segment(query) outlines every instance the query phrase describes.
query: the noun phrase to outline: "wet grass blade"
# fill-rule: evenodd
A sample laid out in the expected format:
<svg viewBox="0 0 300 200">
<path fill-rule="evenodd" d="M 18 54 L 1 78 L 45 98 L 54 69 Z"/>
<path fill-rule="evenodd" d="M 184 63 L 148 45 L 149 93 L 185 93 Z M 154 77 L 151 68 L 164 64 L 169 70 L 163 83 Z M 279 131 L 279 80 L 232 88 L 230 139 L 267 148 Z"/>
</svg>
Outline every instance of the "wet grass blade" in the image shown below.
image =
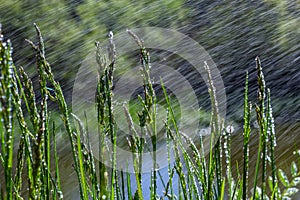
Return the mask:
<svg viewBox="0 0 300 200">
<path fill-rule="evenodd" d="M 248 190 L 248 181 L 249 161 L 249 148 L 250 128 L 250 118 L 251 104 L 248 100 L 248 73 L 247 71 L 246 79 L 244 97 L 244 122 L 243 139 L 244 137 L 243 146 L 243 152 L 244 150 L 243 157 L 243 177 L 242 181 L 243 187 L 242 185 L 243 191 L 243 200 L 246 200 L 248 195 L 247 196 Z"/>
<path fill-rule="evenodd" d="M 262 67 L 259 59 L 257 56 L 256 61 L 257 74 L 258 92 L 258 105 L 256 105 L 256 111 L 257 119 L 259 126 L 259 145 L 258 149 L 256 165 L 255 174 L 254 185 L 253 198 L 255 198 L 256 192 L 257 180 L 259 172 L 259 167 L 261 163 L 262 169 L 262 177 L 261 198 L 263 199 L 265 194 L 266 188 L 266 156 L 267 146 L 266 142 L 267 140 L 266 125 L 265 104 L 265 85 L 264 76 L 262 71 Z"/>
<path fill-rule="evenodd" d="M 80 183 L 81 193 L 81 198 L 85 200 L 89 199 L 88 198 L 87 186 L 85 174 L 84 165 L 83 161 L 85 160 L 82 154 L 83 151 L 81 139 L 81 135 L 84 135 L 83 130 L 84 132 L 83 124 L 81 120 L 74 114 L 72 112 L 72 115 L 77 123 L 78 123 L 77 134 L 76 132 L 77 145 L 76 143 L 77 150 L 78 164 L 78 168 L 75 170 L 79 170 L 80 178 L 79 185 Z"/>
</svg>

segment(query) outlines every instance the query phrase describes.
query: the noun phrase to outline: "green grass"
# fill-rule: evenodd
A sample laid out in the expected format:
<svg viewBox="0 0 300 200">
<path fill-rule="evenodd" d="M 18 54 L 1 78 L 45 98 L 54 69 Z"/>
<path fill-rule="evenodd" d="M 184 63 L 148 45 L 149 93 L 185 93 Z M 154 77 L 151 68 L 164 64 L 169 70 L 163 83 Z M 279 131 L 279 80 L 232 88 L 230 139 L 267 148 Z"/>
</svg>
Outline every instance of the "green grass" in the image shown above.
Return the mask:
<svg viewBox="0 0 300 200">
<path fill-rule="evenodd" d="M 299 190 L 295 187 L 300 183 L 300 174 L 296 162 L 292 162 L 291 167 L 292 180 L 288 179 L 286 173 L 276 167 L 274 151 L 276 142 L 276 137 L 271 105 L 270 90 L 266 88 L 260 59 L 256 57 L 258 95 L 257 102 L 253 104 L 248 98 L 248 74 L 245 79 L 243 142 L 243 163 L 237 163 L 237 178 L 232 175 L 236 167 L 231 161 L 231 131 L 225 130 L 224 119 L 220 119 L 214 83 L 211 77 L 209 66 L 205 64 L 207 75 L 212 108 L 211 115 L 205 114 L 205 120 L 202 115 L 198 118 L 210 122 L 211 131 L 209 152 L 205 152 L 203 137 L 192 139 L 180 132 L 178 124 L 180 117 L 180 106 L 175 98 L 169 95 L 162 81 L 161 86 L 164 95 L 157 96 L 150 75 L 150 55 L 140 38 L 132 32 L 128 31 L 139 47 L 142 67 L 141 74 L 144 83 L 143 94 L 130 102 L 128 107 L 123 107 L 130 133 L 128 140 L 128 149 L 134 153 L 132 159 L 134 164 L 135 180 L 127 172 L 119 172 L 117 168 L 117 149 L 118 137 L 113 106 L 113 75 L 115 66 L 116 54 L 113 38 L 109 38 L 109 56 L 102 55 L 99 43 L 96 43 L 97 53 L 96 59 L 99 66 L 99 72 L 95 103 L 96 103 L 100 161 L 96 160 L 89 139 L 89 130 L 84 119 L 80 119 L 70 111 L 66 102 L 60 85 L 56 80 L 50 66 L 45 57 L 45 49 L 40 29 L 35 25 L 38 37 L 37 46 L 34 42 L 28 41 L 36 55 L 39 78 L 41 101 L 37 102 L 32 82 L 22 67 L 16 67 L 13 63 L 11 45 L 9 41 L 5 42 L 3 37 L 0 38 L 0 120 L 0 131 L 1 147 L 0 154 L 1 172 L 4 176 L 1 185 L 0 199 L 63 199 L 63 192 L 61 186 L 59 158 L 56 139 L 57 132 L 56 125 L 62 123 L 72 151 L 73 162 L 72 166 L 77 176 L 80 195 L 81 199 L 200 199 L 260 199 L 288 199 Z M 259 130 L 259 141 L 255 171 L 254 183 L 249 183 L 249 147 L 251 130 L 250 125 L 251 111 L 254 104 Z M 163 184 L 164 193 L 159 193 L 162 189 L 157 187 L 161 179 L 161 175 L 157 168 L 158 135 L 161 130 L 165 131 L 168 153 L 168 181 Z M 151 136 L 147 147 L 151 147 L 152 157 L 151 181 L 142 179 L 143 154 L 146 150 L 145 139 L 146 135 Z M 51 114 L 48 105 L 49 100 L 55 102 L 58 107 L 59 120 L 57 114 Z M 142 185 L 144 181 L 150 181 L 150 196 L 143 196 Z M 110 160 L 112 165 L 109 169 L 102 161 Z M 106 147 L 107 137 L 112 145 L 111 150 Z M 157 126 L 164 117 L 163 130 Z M 178 190 L 172 184 L 178 180 Z M 238 171 L 238 165 L 243 165 L 242 171 Z M 48 89 L 47 84 L 52 85 L 53 89 Z M 132 182 L 136 182 L 136 188 L 132 187 Z M 171 162 L 172 154 L 175 160 Z"/>
</svg>

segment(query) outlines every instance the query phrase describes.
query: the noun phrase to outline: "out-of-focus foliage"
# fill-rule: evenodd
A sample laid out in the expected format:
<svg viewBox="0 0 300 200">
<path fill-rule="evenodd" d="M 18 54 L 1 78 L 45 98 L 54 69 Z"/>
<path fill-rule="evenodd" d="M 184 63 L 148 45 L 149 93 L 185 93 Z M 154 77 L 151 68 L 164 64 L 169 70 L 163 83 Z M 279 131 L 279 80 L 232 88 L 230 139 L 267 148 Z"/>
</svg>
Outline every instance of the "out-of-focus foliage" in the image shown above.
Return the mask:
<svg viewBox="0 0 300 200">
<path fill-rule="evenodd" d="M 75 0 L 55 1 L 32 1 L 28 0 L 24 1 L 10 1 L 0 0 L 0 22 L 6 37 L 12 40 L 15 49 L 19 49 L 13 55 L 17 65 L 30 66 L 35 62 L 33 54 L 30 47 L 25 41 L 26 38 L 31 39 L 35 37 L 34 33 L 33 23 L 37 23 L 44 34 L 44 38 L 47 50 L 49 62 L 52 64 L 53 70 L 65 89 L 65 92 L 70 94 L 73 80 L 79 66 L 81 62 L 90 51 L 94 49 L 94 42 L 97 40 L 103 41 L 106 37 L 108 31 L 112 30 L 116 32 L 130 27 L 147 26 L 178 27 L 185 17 L 185 10 L 183 7 L 183 1 L 162 1 L 158 2 L 148 1 L 136 1 L 134 2 L 126 0 L 118 1 Z M 32 76 L 36 75 L 32 71 Z"/>
<path fill-rule="evenodd" d="M 184 7 L 184 3 L 180 0 L 162 1 L 157 2 L 153 1 L 136 1 L 120 0 L 104 1 L 86 0 L 76 8 L 77 12 L 80 17 L 81 21 L 85 28 L 90 34 L 94 35 L 98 35 L 107 30 L 99 30 L 100 25 L 104 25 L 108 30 L 112 30 L 116 32 L 128 28 L 148 26 L 168 27 L 177 28 L 179 27 L 181 22 L 183 22 L 186 17 L 187 8 Z"/>
<path fill-rule="evenodd" d="M 246 70 L 249 71 L 249 84 L 253 85 L 256 80 L 255 68 L 252 63 L 256 56 L 260 56 L 264 64 L 264 68 L 268 76 L 268 87 L 276 91 L 271 95 L 277 100 L 281 102 L 280 105 L 284 105 L 290 108 L 285 112 L 280 111 L 281 118 L 291 117 L 291 113 L 296 113 L 300 109 L 299 105 L 300 77 L 299 65 L 300 51 L 300 0 L 290 1 L 285 0 L 279 1 L 264 0 L 266 1 L 204 1 L 187 3 L 190 11 L 190 23 L 186 27 L 182 27 L 181 30 L 188 33 L 202 45 L 203 45 L 213 58 L 221 72 L 226 88 L 227 98 L 230 112 L 237 113 L 235 109 L 242 106 L 242 101 L 237 102 L 237 98 L 242 99 L 241 95 L 243 90 L 243 74 Z M 254 97 L 257 93 L 250 88 L 250 97 Z M 275 115 L 279 112 L 280 106 L 274 107 Z M 300 118 L 299 114 L 294 118 Z M 236 103 L 240 103 L 239 107 Z M 236 115 L 236 119 L 240 118 Z"/>
<path fill-rule="evenodd" d="M 116 33 L 127 28 L 153 26 L 176 29 L 186 34 L 194 39 L 207 50 L 220 70 L 225 84 L 228 97 L 229 110 L 242 106 L 236 106 L 236 98 L 242 98 L 243 90 L 243 79 L 245 71 L 249 69 L 249 83 L 254 85 L 255 75 L 253 61 L 256 56 L 260 56 L 268 74 L 269 87 L 276 89 L 273 100 L 282 102 L 288 99 L 291 109 L 296 114 L 300 104 L 297 99 L 300 89 L 299 83 L 300 31 L 300 1 L 296 0 L 224 1 L 212 1 L 208 0 L 194 1 L 173 0 L 169 1 L 140 1 L 118 0 L 105 1 L 95 0 L 59 0 L 41 1 L 27 0 L 23 1 L 9 0 L 0 0 L 0 19 L 5 35 L 12 40 L 15 49 L 19 49 L 13 55 L 17 65 L 22 65 L 26 67 L 34 62 L 33 54 L 24 39 L 26 38 L 33 39 L 34 35 L 33 22 L 37 23 L 43 32 L 49 60 L 56 75 L 68 97 L 70 96 L 72 84 L 79 65 L 88 53 L 92 51 L 96 40 L 104 41 L 108 31 L 112 30 Z M 199 87 L 196 93 L 200 94 L 208 89 Z M 183 67 L 187 64 L 178 58 L 178 65 Z M 250 90 L 250 97 L 256 96 L 256 91 Z M 280 112 L 283 117 L 290 114 Z M 274 107 L 275 115 L 278 108 Z M 194 76 L 191 80 L 198 78 Z"/>
<path fill-rule="evenodd" d="M 33 23 L 37 23 L 45 33 L 45 41 L 48 47 L 49 57 L 50 61 L 53 62 L 54 66 L 60 65 L 61 66 L 72 63 L 80 59 L 74 55 L 80 50 L 79 45 L 82 41 L 80 37 L 81 30 L 77 23 L 76 19 L 72 17 L 71 13 L 72 11 L 72 6 L 67 7 L 63 2 L 59 1 L 2 1 L 0 5 L 0 20 L 3 26 L 3 30 L 7 36 L 7 37 L 17 41 L 14 46 L 19 50 L 14 53 L 18 64 L 26 65 L 29 57 L 33 57 L 29 50 L 29 45 L 26 44 L 24 38 L 33 39 L 35 35 Z"/>
</svg>

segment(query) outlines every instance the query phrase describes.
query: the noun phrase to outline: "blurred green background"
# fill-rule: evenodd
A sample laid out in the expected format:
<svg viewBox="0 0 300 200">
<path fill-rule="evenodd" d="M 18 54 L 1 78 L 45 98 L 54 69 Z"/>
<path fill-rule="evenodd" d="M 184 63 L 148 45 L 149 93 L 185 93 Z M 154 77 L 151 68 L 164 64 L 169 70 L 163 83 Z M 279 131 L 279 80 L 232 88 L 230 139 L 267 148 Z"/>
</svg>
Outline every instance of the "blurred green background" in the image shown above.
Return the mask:
<svg viewBox="0 0 300 200">
<path fill-rule="evenodd" d="M 36 22 L 42 31 L 46 47 L 46 55 L 58 80 L 62 85 L 68 101 L 71 102 L 72 87 L 76 73 L 82 62 L 89 52 L 94 49 L 95 40 L 104 41 L 107 37 L 107 32 L 111 30 L 116 33 L 123 31 L 128 28 L 151 26 L 176 29 L 194 39 L 207 50 L 220 70 L 226 89 L 228 109 L 228 113 L 235 120 L 241 120 L 242 113 L 244 80 L 246 71 L 249 71 L 250 80 L 250 97 L 255 97 L 256 90 L 253 86 L 256 80 L 255 57 L 260 56 L 265 71 L 267 83 L 271 90 L 275 114 L 279 119 L 300 120 L 299 110 L 300 100 L 299 96 L 300 88 L 299 84 L 300 80 L 299 64 L 300 52 L 300 0 L 295 0 L 223 1 L 211 1 L 207 0 L 197 1 L 184 1 L 178 0 L 162 1 L 146 1 L 114 0 L 110 1 L 90 0 L 26 0 L 22 1 L 12 0 L 0 0 L 0 20 L 3 34 L 12 40 L 14 49 L 14 59 L 17 66 L 23 65 L 35 80 L 35 62 L 34 53 L 29 45 L 25 42 L 25 38 L 35 41 L 35 31 L 32 24 Z M 200 77 L 192 77 L 189 79 L 199 97 L 207 91 L 206 85 L 193 84 L 193 80 Z M 189 64 L 179 58 L 173 58 L 174 62 L 184 70 L 184 66 Z"/>
</svg>

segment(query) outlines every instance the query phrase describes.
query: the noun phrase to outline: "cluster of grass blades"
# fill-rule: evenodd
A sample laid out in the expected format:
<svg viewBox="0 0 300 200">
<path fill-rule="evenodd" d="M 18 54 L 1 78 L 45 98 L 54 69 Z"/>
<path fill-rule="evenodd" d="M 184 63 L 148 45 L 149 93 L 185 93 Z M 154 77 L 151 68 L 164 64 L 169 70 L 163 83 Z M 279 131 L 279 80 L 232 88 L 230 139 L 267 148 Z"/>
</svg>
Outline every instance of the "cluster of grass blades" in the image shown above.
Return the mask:
<svg viewBox="0 0 300 200">
<path fill-rule="evenodd" d="M 98 81 L 95 101 L 97 113 L 100 161 L 95 160 L 89 139 L 89 130 L 79 118 L 69 110 L 60 85 L 55 79 L 50 66 L 46 60 L 43 39 L 38 26 L 34 24 L 38 38 L 37 44 L 28 40 L 35 52 L 39 77 L 41 101 L 36 100 L 32 82 L 22 67 L 16 68 L 12 59 L 12 49 L 10 41 L 5 42 L 2 34 L 0 38 L 0 132 L 1 146 L 0 155 L 1 183 L 0 199 L 63 199 L 63 192 L 61 188 L 59 158 L 57 151 L 55 125 L 56 119 L 51 119 L 51 114 L 48 108 L 48 101 L 54 101 L 58 106 L 60 115 L 70 142 L 73 159 L 73 167 L 77 176 L 81 199 L 141 199 L 254 199 L 288 199 L 299 190 L 295 187 L 300 183 L 300 174 L 296 162 L 292 162 L 291 167 L 292 180 L 288 180 L 287 175 L 280 169 L 276 169 L 274 150 L 276 143 L 270 96 L 270 91 L 266 89 L 260 59 L 256 59 L 258 83 L 258 101 L 255 105 L 255 109 L 259 126 L 259 145 L 255 170 L 254 185 L 249 185 L 249 160 L 250 116 L 252 105 L 248 98 L 248 74 L 246 78 L 244 103 L 243 156 L 243 169 L 236 178 L 232 175 L 231 152 L 231 130 L 224 130 L 224 120 L 219 117 L 215 88 L 208 65 L 204 63 L 207 74 L 212 107 L 210 145 L 209 152 L 204 151 L 202 136 L 199 136 L 200 145 L 196 145 L 194 141 L 180 131 L 178 125 L 176 116 L 166 89 L 161 81 L 165 101 L 166 118 L 164 122 L 168 157 L 168 181 L 162 184 L 164 188 L 158 188 L 158 182 L 163 181 L 156 162 L 157 139 L 157 99 L 150 75 L 150 56 L 141 39 L 128 29 L 128 33 L 135 41 L 140 48 L 141 66 L 141 73 L 144 85 L 144 96 L 138 96 L 140 109 L 137 113 L 140 129 L 136 130 L 128 108 L 124 106 L 124 114 L 127 119 L 130 135 L 127 139 L 128 145 L 133 157 L 135 181 L 129 173 L 117 170 L 117 127 L 115 123 L 113 105 L 113 74 L 116 62 L 116 51 L 112 34 L 109 35 L 108 55 L 101 53 L 100 44 L 96 43 L 96 59 L 99 66 Z M 145 135 L 151 135 L 152 168 L 151 180 L 143 180 L 142 176 L 143 156 L 145 149 Z M 150 182 L 150 196 L 144 196 L 142 184 L 146 181 Z M 111 142 L 113 149 L 108 149 L 106 142 L 107 136 Z M 109 168 L 103 162 L 108 158 L 113 165 Z M 107 150 L 111 152 L 110 157 L 105 157 Z M 178 181 L 178 188 L 174 188 L 174 181 Z M 171 155 L 175 158 L 175 163 L 171 162 Z M 132 187 L 132 182 L 136 182 L 136 187 Z M 164 190 L 163 194 L 159 194 L 158 190 Z M 261 180 L 257 179 L 261 172 Z M 13 140 L 18 136 L 19 141 Z M 189 145 L 185 148 L 184 143 Z M 48 85 L 52 87 L 51 92 Z"/>
</svg>

